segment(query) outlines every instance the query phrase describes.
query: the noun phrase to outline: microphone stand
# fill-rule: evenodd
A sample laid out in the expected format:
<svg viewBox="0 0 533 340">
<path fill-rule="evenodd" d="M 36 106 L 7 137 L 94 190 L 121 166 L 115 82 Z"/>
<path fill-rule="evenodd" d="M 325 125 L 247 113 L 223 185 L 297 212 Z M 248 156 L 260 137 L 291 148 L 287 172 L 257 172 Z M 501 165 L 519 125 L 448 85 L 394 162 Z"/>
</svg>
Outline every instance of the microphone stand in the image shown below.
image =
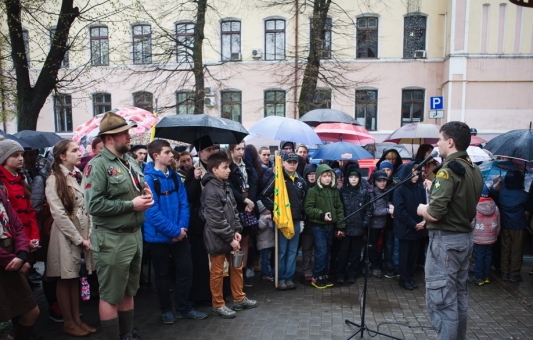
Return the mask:
<svg viewBox="0 0 533 340">
<path fill-rule="evenodd" d="M 361 318 L 360 325 L 354 322 L 346 319 L 344 323 L 358 327 L 357 331 L 347 338 L 347 340 L 354 338 L 357 334 L 361 333 L 361 339 L 363 338 L 365 329 L 369 334 L 371 333 L 378 334 L 392 339 L 401 340 L 405 340 L 403 339 L 368 328 L 365 322 L 366 299 L 367 293 L 368 275 L 370 262 L 369 257 L 369 251 L 371 247 L 369 242 L 370 236 L 370 226 L 367 227 L 367 235 L 366 250 L 364 256 L 365 270 L 363 290 L 361 294 L 362 303 L 361 312 Z M 375 197 L 371 200 L 352 213 L 345 217 L 337 223 L 340 223 L 346 220 L 350 217 L 369 206 L 378 200 L 405 183 L 414 177 L 414 173 L 419 171 L 419 166 L 405 179 L 397 183 L 392 187 L 381 194 Z"/>
</svg>

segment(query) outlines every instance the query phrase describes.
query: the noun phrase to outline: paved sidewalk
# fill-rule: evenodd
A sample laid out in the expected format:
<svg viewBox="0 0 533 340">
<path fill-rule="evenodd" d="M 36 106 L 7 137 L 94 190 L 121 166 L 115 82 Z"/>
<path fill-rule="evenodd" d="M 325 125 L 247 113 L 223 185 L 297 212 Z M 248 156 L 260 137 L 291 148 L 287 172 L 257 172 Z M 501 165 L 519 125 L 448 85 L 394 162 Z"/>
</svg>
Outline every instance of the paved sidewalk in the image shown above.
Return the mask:
<svg viewBox="0 0 533 340">
<path fill-rule="evenodd" d="M 150 288 L 141 289 L 136 298 L 135 322 L 142 340 L 189 339 L 215 339 L 220 340 L 253 339 L 345 339 L 356 330 L 353 326 L 345 325 L 345 319 L 360 322 L 360 307 L 359 298 L 363 285 L 363 278 L 359 277 L 355 284 L 336 285 L 330 289 L 319 290 L 300 280 L 295 291 L 276 291 L 271 283 L 260 282 L 256 275 L 253 287 L 244 289 L 249 297 L 258 300 L 259 308 L 238 312 L 236 319 L 226 320 L 211 314 L 205 320 L 179 320 L 173 325 L 161 324 L 156 293 Z M 522 274 L 524 281 L 517 284 L 506 283 L 496 278 L 491 278 L 491 283 L 483 286 L 469 286 L 470 299 L 467 339 L 533 339 L 533 275 L 527 275 L 533 268 L 533 259 L 525 259 Z M 422 288 L 408 292 L 399 287 L 396 279 L 385 279 L 369 278 L 366 318 L 366 325 L 370 328 L 405 339 L 435 339 L 436 335 L 426 314 L 422 272 L 418 272 L 416 280 Z M 41 313 L 35 329 L 45 339 L 63 340 L 72 338 L 61 333 L 61 325 L 48 320 L 48 310 L 41 290 L 35 290 L 41 309 Z M 105 339 L 98 322 L 97 300 L 82 303 L 83 322 L 99 327 L 99 333 L 85 339 Z M 197 309 L 210 313 L 210 307 L 202 306 Z M 0 331 L 0 340 L 6 339 L 6 331 Z M 377 335 L 374 339 L 387 339 Z M 371 339 L 366 333 L 364 339 Z"/>
</svg>

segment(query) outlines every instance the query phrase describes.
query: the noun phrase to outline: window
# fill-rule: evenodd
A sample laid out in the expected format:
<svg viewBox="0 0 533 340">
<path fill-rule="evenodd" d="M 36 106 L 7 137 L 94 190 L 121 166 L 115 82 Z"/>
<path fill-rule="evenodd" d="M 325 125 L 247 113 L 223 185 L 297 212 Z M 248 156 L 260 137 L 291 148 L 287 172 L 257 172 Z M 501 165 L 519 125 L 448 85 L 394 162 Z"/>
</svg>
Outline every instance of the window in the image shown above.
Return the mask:
<svg viewBox="0 0 533 340">
<path fill-rule="evenodd" d="M 409 123 L 422 122 L 424 116 L 423 112 L 424 108 L 424 104 L 425 90 L 402 90 L 402 105 L 401 124 L 402 126 Z"/>
<path fill-rule="evenodd" d="M 313 105 L 314 109 L 327 108 L 331 108 L 331 89 L 317 88 L 314 97 L 313 101 Z"/>
<path fill-rule="evenodd" d="M 72 100 L 70 95 L 58 95 L 54 97 L 54 102 L 55 124 L 55 132 L 73 132 L 72 115 Z"/>
<path fill-rule="evenodd" d="M 105 93 L 97 93 L 93 95 L 93 112 L 95 116 L 99 114 L 102 114 L 111 111 L 111 94 Z"/>
<path fill-rule="evenodd" d="M 378 17 L 361 17 L 357 19 L 357 51 L 356 58 L 378 58 Z"/>
<path fill-rule="evenodd" d="M 222 104 L 221 105 L 221 117 L 239 122 L 241 122 L 242 95 L 241 91 L 221 91 Z"/>
<path fill-rule="evenodd" d="M 153 112 L 153 94 L 149 92 L 140 91 L 142 92 L 137 92 L 133 94 L 134 106 L 140 108 L 141 108 L 150 112 Z"/>
<path fill-rule="evenodd" d="M 192 57 L 193 53 L 192 49 L 194 42 L 194 34 L 195 24 L 191 22 L 187 22 L 185 23 L 180 23 L 176 24 L 176 38 L 177 62 L 184 63 L 192 63 L 193 61 Z"/>
<path fill-rule="evenodd" d="M 100 26 L 96 27 L 90 27 L 90 41 L 91 61 L 92 65 L 109 65 L 109 49 L 108 28 L 104 26 Z"/>
<path fill-rule="evenodd" d="M 68 68 L 69 66 L 69 52 L 68 49 L 65 53 L 64 58 L 61 64 L 61 67 L 64 68 Z M 54 36 L 56 33 L 56 28 L 51 28 L 49 31 L 50 37 L 49 35 L 50 40 L 50 44 L 52 47 L 52 41 L 53 43 Z M 68 44 L 68 39 L 67 41 L 67 46 Z"/>
<path fill-rule="evenodd" d="M 269 90 L 265 91 L 264 104 L 264 117 L 273 116 L 280 116 L 285 117 L 286 92 L 282 90 Z"/>
<path fill-rule="evenodd" d="M 426 22 L 427 18 L 425 16 L 415 15 L 409 15 L 404 18 L 404 45 L 403 58 L 425 58 L 426 32 Z"/>
<path fill-rule="evenodd" d="M 223 21 L 221 24 L 221 37 L 222 57 L 222 61 L 233 60 L 241 60 L 241 23 L 238 21 Z"/>
<path fill-rule="evenodd" d="M 151 34 L 151 26 L 145 24 L 143 25 L 137 25 L 133 26 L 133 64 L 148 64 L 152 62 Z"/>
<path fill-rule="evenodd" d="M 330 18 L 326 18 L 326 20 L 325 25 L 323 29 L 325 32 L 325 37 L 323 42 L 318 46 L 319 52 L 318 54 L 321 56 L 321 59 L 331 59 L 331 49 L 332 27 L 332 19 Z M 313 25 L 313 21 L 311 18 L 310 24 L 311 26 Z"/>
<path fill-rule="evenodd" d="M 29 38 L 29 34 L 28 30 L 23 29 L 22 32 L 23 39 L 26 56 L 27 65 L 29 66 L 30 64 L 30 57 Z"/>
<path fill-rule="evenodd" d="M 377 130 L 377 90 L 356 90 L 356 120 L 369 131 L 373 131 Z"/>
<path fill-rule="evenodd" d="M 280 60 L 285 59 L 285 20 L 266 20 L 265 23 L 265 60 Z"/>
<path fill-rule="evenodd" d="M 185 91 L 181 92 L 177 92 L 176 95 L 176 114 L 194 114 L 195 107 L 194 96 L 195 98 L 195 93 L 191 91 Z"/>
</svg>

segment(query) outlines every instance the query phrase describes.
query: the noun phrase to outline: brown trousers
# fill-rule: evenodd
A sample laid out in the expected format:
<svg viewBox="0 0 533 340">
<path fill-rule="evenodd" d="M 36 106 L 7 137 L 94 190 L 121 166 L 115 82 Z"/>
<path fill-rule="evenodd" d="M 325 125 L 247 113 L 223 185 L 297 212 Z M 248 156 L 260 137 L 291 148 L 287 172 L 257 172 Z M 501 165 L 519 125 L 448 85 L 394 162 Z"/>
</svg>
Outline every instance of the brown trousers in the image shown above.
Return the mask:
<svg viewBox="0 0 533 340">
<path fill-rule="evenodd" d="M 242 266 L 238 268 L 233 267 L 230 253 L 218 255 L 209 255 L 211 263 L 210 278 L 210 288 L 212 296 L 212 303 L 214 308 L 220 308 L 226 304 L 223 297 L 223 279 L 224 259 L 226 258 L 230 265 L 230 284 L 233 297 L 235 301 L 242 301 L 246 295 L 243 293 L 243 279 Z"/>
<path fill-rule="evenodd" d="M 516 276 L 520 275 L 521 266 L 523 261 L 523 245 L 524 231 L 523 229 L 517 230 L 503 229 L 502 227 L 501 232 L 501 273 L 508 273 Z"/>
</svg>

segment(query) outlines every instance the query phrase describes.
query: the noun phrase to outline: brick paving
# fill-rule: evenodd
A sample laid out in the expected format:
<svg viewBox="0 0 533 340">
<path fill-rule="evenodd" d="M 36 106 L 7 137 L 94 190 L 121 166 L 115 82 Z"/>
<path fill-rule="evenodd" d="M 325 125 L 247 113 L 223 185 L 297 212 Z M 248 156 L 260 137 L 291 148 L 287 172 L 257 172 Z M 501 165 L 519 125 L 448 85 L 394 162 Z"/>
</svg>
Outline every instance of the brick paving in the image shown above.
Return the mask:
<svg viewBox="0 0 533 340">
<path fill-rule="evenodd" d="M 303 280 L 297 281 L 297 290 L 282 292 L 275 290 L 271 283 L 261 282 L 256 275 L 253 287 L 244 289 L 250 298 L 258 300 L 259 306 L 255 309 L 238 312 L 236 319 L 226 320 L 211 314 L 205 320 L 179 320 L 173 325 L 163 325 L 160 320 L 156 292 L 150 288 L 141 289 L 136 298 L 135 322 L 142 340 L 189 339 L 232 339 L 345 339 L 357 329 L 344 323 L 346 319 L 356 322 L 360 322 L 360 307 L 359 298 L 363 285 L 363 278 L 359 277 L 355 284 L 345 284 L 322 290 L 314 288 Z M 469 286 L 469 302 L 468 339 L 533 339 L 533 275 L 527 275 L 533 268 L 533 259 L 526 258 L 522 267 L 523 282 L 516 284 L 507 283 L 493 277 L 490 284 L 482 286 Z M 369 278 L 366 318 L 366 326 L 403 339 L 436 339 L 436 332 L 432 329 L 426 313 L 422 272 L 418 272 L 416 280 L 422 288 L 407 292 L 398 286 L 396 279 L 385 279 Z M 35 330 L 46 339 L 62 340 L 72 338 L 61 333 L 61 325 L 50 321 L 45 300 L 41 289 L 34 290 L 42 310 Z M 97 300 L 91 300 L 81 306 L 84 322 L 99 326 L 97 311 Z M 105 339 L 100 327 L 99 333 L 86 338 L 91 340 Z M 0 331 L 0 340 L 7 339 L 7 331 Z M 198 310 L 210 313 L 210 307 L 202 306 Z M 373 339 L 387 339 L 378 335 Z M 365 334 L 364 339 L 370 339 L 369 334 Z"/>
</svg>

